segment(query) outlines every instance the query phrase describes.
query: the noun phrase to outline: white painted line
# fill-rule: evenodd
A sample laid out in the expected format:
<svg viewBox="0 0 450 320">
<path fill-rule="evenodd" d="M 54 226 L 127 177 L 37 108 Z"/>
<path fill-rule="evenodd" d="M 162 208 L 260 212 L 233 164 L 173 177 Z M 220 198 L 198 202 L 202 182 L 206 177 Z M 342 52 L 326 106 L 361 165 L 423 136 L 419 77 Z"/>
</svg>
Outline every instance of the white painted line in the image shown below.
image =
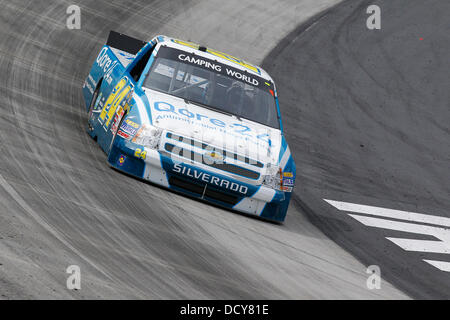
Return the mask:
<svg viewBox="0 0 450 320">
<path fill-rule="evenodd" d="M 433 236 L 437 240 L 408 239 L 404 238 L 387 237 L 385 238 L 407 251 L 446 254 L 450 254 L 450 229 L 446 228 L 450 226 L 450 218 L 390 209 L 350 203 L 324 199 L 328 203 L 341 211 L 365 214 L 370 216 L 365 216 L 357 214 L 349 214 L 349 216 L 367 226 L 389 230 L 398 231 L 429 236 Z M 427 260 L 424 261 L 443 271 L 450 272 L 450 262 Z M 443 226 L 441 227 L 426 225 L 423 223 Z"/>
<path fill-rule="evenodd" d="M 449 254 L 450 252 L 450 248 L 446 242 L 442 241 L 428 240 L 406 239 L 396 238 L 392 238 L 388 237 L 387 239 L 391 241 L 402 248 L 407 251 L 414 251 L 434 253 L 438 253 Z"/>
<path fill-rule="evenodd" d="M 450 227 L 450 218 L 430 215 L 411 212 L 371 206 L 357 204 L 345 202 L 323 199 L 328 203 L 340 210 L 365 214 L 379 216 L 420 223 L 425 223 L 438 225 L 443 226 Z"/>
<path fill-rule="evenodd" d="M 426 262 L 430 264 L 443 271 L 450 272 L 450 262 L 439 261 L 431 260 L 423 260 Z"/>
<path fill-rule="evenodd" d="M 434 227 L 412 223 L 405 222 L 401 222 L 397 221 L 371 217 L 349 214 L 350 216 L 359 221 L 365 225 L 373 227 L 386 229 L 406 232 L 418 234 L 422 234 L 434 236 L 439 237 L 445 237 L 450 234 L 450 230 L 438 227 Z"/>
</svg>

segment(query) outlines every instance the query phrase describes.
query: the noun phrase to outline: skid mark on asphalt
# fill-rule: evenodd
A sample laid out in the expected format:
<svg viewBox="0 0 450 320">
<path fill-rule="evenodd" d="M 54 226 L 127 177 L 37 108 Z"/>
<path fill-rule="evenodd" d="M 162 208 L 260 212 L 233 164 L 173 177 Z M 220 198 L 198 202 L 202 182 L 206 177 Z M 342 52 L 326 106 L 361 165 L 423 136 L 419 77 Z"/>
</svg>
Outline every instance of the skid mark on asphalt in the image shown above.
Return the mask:
<svg viewBox="0 0 450 320">
<path fill-rule="evenodd" d="M 353 218 L 365 225 L 371 227 L 399 231 L 421 235 L 431 236 L 439 240 L 428 240 L 390 237 L 385 238 L 407 251 L 421 252 L 426 253 L 450 254 L 450 218 L 398 210 L 351 203 L 324 199 L 328 203 L 340 211 L 358 213 L 360 214 L 348 214 Z M 445 272 L 450 272 L 450 262 L 424 259 L 422 260 Z"/>
<path fill-rule="evenodd" d="M 82 259 L 88 263 L 105 276 L 110 280 L 113 281 L 113 278 L 105 272 L 92 261 L 83 254 L 73 246 L 56 230 L 52 227 L 37 213 L 27 203 L 7 181 L 0 174 L 0 184 L 7 192 L 25 211 L 28 214 L 41 226 L 65 246 Z"/>
</svg>

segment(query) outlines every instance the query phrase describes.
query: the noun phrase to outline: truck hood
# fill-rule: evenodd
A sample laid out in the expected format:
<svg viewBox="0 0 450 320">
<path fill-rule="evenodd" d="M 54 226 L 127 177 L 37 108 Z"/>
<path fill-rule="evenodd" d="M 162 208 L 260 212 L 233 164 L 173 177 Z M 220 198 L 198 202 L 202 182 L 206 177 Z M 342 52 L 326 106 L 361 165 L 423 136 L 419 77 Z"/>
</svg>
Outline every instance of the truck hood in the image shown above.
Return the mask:
<svg viewBox="0 0 450 320">
<path fill-rule="evenodd" d="M 187 138 L 192 138 L 203 142 L 218 148 L 239 154 L 261 162 L 275 164 L 277 163 L 281 145 L 281 131 L 264 125 L 212 110 L 203 106 L 188 102 L 183 99 L 159 92 L 151 89 L 143 88 L 147 101 L 144 102 L 147 106 L 144 111 L 140 108 L 140 112 L 147 112 L 148 116 L 144 117 L 141 116 L 141 120 L 148 121 L 151 125 Z"/>
</svg>

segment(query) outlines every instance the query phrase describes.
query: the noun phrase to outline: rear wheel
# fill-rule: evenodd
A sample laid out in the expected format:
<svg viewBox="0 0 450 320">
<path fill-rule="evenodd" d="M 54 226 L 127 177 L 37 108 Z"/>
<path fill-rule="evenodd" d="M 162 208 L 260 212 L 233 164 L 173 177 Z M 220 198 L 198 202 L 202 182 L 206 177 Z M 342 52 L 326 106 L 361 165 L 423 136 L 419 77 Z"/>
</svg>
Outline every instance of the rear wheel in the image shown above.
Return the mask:
<svg viewBox="0 0 450 320">
<path fill-rule="evenodd" d="M 91 118 L 94 107 L 98 98 L 99 93 L 100 89 L 101 81 L 100 82 L 97 86 L 94 92 L 90 103 L 89 110 L 89 119 Z"/>
<path fill-rule="evenodd" d="M 92 96 L 92 98 L 90 103 L 88 112 L 87 129 L 88 133 L 92 136 L 92 138 L 96 139 L 96 137 L 92 133 L 94 129 L 92 125 L 91 124 L 91 120 L 93 116 L 93 112 L 97 102 L 99 95 L 102 79 L 101 79 L 97 85 Z"/>
</svg>

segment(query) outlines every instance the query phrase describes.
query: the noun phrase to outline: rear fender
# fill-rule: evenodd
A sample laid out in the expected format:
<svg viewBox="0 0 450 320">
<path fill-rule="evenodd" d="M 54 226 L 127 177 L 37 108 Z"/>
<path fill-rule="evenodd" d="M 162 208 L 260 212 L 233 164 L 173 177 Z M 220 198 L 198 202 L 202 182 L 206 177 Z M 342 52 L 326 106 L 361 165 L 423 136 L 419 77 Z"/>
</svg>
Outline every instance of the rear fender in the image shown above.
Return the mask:
<svg viewBox="0 0 450 320">
<path fill-rule="evenodd" d="M 85 81 L 83 87 L 83 93 L 85 101 L 86 109 L 89 112 L 89 106 L 96 87 L 101 79 L 103 79 L 100 89 L 100 93 L 104 96 L 113 89 L 114 85 L 122 76 L 125 70 L 125 69 L 119 60 L 109 47 L 105 45 L 101 49 L 99 54 L 95 60 Z"/>
</svg>

